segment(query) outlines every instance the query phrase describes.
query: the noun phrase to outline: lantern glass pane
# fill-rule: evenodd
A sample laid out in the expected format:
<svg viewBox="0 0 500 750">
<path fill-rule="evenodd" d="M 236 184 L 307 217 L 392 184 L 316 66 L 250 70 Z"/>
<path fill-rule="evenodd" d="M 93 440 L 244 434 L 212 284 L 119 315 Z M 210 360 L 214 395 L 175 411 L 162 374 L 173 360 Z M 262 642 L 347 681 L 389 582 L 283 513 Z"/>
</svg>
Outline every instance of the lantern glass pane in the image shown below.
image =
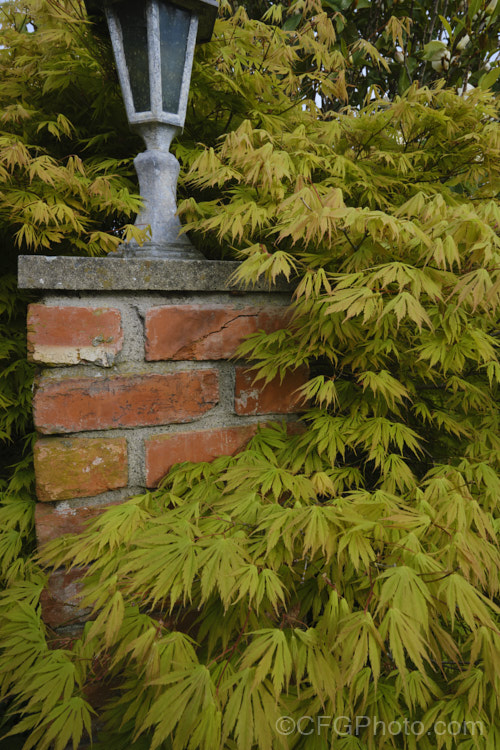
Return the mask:
<svg viewBox="0 0 500 750">
<path fill-rule="evenodd" d="M 149 111 L 151 107 L 149 69 L 146 13 L 146 5 L 135 0 L 126 0 L 116 5 L 116 9 L 121 27 L 125 57 L 134 104 L 135 112 Z"/>
<path fill-rule="evenodd" d="M 162 99 L 163 112 L 178 113 L 185 62 L 187 43 L 191 16 L 190 12 L 164 2 L 159 2 L 159 8 L 161 55 Z"/>
</svg>

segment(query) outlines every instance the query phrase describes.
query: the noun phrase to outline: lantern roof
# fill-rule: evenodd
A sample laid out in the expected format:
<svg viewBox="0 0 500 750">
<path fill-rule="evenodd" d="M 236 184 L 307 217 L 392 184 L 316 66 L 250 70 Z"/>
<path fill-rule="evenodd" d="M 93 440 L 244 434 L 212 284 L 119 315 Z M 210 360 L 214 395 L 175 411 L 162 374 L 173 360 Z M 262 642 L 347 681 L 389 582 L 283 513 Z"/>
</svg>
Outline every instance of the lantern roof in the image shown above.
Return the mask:
<svg viewBox="0 0 500 750">
<path fill-rule="evenodd" d="M 217 0 L 176 0 L 173 2 L 166 0 L 169 4 L 195 13 L 198 17 L 197 43 L 208 42 L 211 38 L 215 21 L 218 11 L 218 4 Z M 89 15 L 103 15 L 106 6 L 117 4 L 121 0 L 84 0 Z M 149 0 L 135 0 L 137 5 L 145 5 Z"/>
</svg>

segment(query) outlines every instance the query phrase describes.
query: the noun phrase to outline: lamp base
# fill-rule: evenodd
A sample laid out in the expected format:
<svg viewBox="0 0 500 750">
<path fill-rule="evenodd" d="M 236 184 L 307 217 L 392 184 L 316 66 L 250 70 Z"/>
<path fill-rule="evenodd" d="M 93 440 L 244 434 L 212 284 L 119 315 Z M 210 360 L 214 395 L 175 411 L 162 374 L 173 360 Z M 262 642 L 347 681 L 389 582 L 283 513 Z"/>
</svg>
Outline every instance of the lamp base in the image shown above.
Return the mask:
<svg viewBox="0 0 500 750">
<path fill-rule="evenodd" d="M 186 239 L 184 243 L 180 237 L 178 242 L 168 243 L 156 243 L 153 241 L 145 242 L 141 247 L 137 242 L 133 241 L 120 245 L 117 251 L 107 256 L 110 258 L 121 258 L 177 260 L 205 260 L 204 256 Z"/>
</svg>

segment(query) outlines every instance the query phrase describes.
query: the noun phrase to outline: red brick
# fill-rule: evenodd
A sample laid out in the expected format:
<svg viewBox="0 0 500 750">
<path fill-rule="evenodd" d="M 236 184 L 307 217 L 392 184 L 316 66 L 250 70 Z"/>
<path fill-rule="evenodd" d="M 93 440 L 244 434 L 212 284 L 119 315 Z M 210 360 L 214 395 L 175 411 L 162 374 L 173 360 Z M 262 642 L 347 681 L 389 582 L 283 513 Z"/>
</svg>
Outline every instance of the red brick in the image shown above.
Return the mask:
<svg viewBox="0 0 500 750">
<path fill-rule="evenodd" d="M 289 436 L 301 435 L 305 432 L 307 428 L 305 423 L 301 421 L 292 421 L 287 424 L 287 431 Z"/>
<path fill-rule="evenodd" d="M 209 369 L 162 374 L 115 376 L 104 378 L 89 378 L 43 379 L 39 382 L 34 398 L 34 417 L 36 429 L 45 434 L 189 422 L 213 408 L 218 403 L 218 376 L 215 370 Z"/>
<path fill-rule="evenodd" d="M 64 439 L 51 438 L 39 440 L 35 445 L 34 456 L 37 498 L 41 501 L 53 501 L 73 498 L 94 496 L 106 491 L 127 486 L 128 480 L 127 455 L 127 444 L 125 438 L 102 439 L 98 438 L 68 438 Z"/>
<path fill-rule="evenodd" d="M 84 531 L 89 521 L 104 513 L 109 506 L 119 504 L 117 501 L 101 505 L 75 507 L 68 503 L 58 505 L 41 503 L 37 503 L 35 509 L 35 524 L 38 547 L 40 548 L 49 542 L 65 534 L 77 534 Z"/>
<path fill-rule="evenodd" d="M 261 329 L 269 333 L 285 326 L 291 315 L 288 308 L 271 306 L 265 308 L 212 305 L 173 305 L 153 308 L 148 311 L 146 317 L 146 360 L 217 360 L 231 357 L 240 343 L 249 335 Z"/>
<path fill-rule="evenodd" d="M 249 370 L 246 366 L 236 367 L 235 400 L 235 410 L 238 415 L 282 414 L 304 411 L 304 405 L 297 391 L 307 380 L 308 374 L 307 368 L 299 368 L 295 372 L 287 374 L 281 383 L 279 376 L 264 387 L 258 380 L 254 385 L 255 372 Z"/>
<path fill-rule="evenodd" d="M 168 471 L 172 465 L 185 461 L 199 461 L 208 462 L 219 456 L 226 455 L 232 455 L 242 448 L 257 431 L 257 424 L 252 424 L 211 430 L 197 431 L 156 436 L 145 440 L 146 454 L 146 481 L 148 487 L 155 487 Z"/>
<path fill-rule="evenodd" d="M 46 587 L 42 592 L 40 600 L 42 607 L 42 618 L 47 625 L 52 628 L 81 624 L 87 620 L 91 612 L 90 608 L 83 609 L 79 601 L 79 597 L 82 587 L 82 578 L 86 569 L 74 568 L 70 571 L 56 570 L 50 576 Z"/>
<path fill-rule="evenodd" d="M 66 307 L 31 304 L 28 310 L 28 358 L 34 362 L 58 365 L 70 365 L 82 362 L 92 362 L 109 366 L 113 363 L 114 357 L 122 349 L 123 337 L 120 311 L 112 308 L 95 308 L 71 306 Z"/>
</svg>

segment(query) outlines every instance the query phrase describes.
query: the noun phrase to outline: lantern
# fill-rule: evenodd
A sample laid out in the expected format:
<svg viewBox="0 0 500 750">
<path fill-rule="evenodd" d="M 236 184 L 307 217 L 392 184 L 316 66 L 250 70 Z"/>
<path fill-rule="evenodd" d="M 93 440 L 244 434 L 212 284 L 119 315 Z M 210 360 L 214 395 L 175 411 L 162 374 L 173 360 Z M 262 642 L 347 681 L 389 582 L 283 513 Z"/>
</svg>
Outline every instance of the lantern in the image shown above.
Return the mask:
<svg viewBox="0 0 500 750">
<path fill-rule="evenodd" d="M 216 0 L 179 0 L 176 4 L 162 0 L 93 0 L 86 3 L 90 13 L 97 11 L 105 14 L 107 21 L 129 124 L 145 140 L 146 150 L 134 159 L 144 206 L 135 223 L 140 227 L 151 226 L 151 238 L 141 247 L 133 240 L 122 245 L 118 254 L 124 256 L 155 258 L 203 258 L 184 235 L 179 236 L 180 222 L 177 216 L 176 188 L 179 171 L 178 161 L 169 150 L 173 138 L 184 125 L 195 45 L 210 40 L 218 8 Z"/>
</svg>

